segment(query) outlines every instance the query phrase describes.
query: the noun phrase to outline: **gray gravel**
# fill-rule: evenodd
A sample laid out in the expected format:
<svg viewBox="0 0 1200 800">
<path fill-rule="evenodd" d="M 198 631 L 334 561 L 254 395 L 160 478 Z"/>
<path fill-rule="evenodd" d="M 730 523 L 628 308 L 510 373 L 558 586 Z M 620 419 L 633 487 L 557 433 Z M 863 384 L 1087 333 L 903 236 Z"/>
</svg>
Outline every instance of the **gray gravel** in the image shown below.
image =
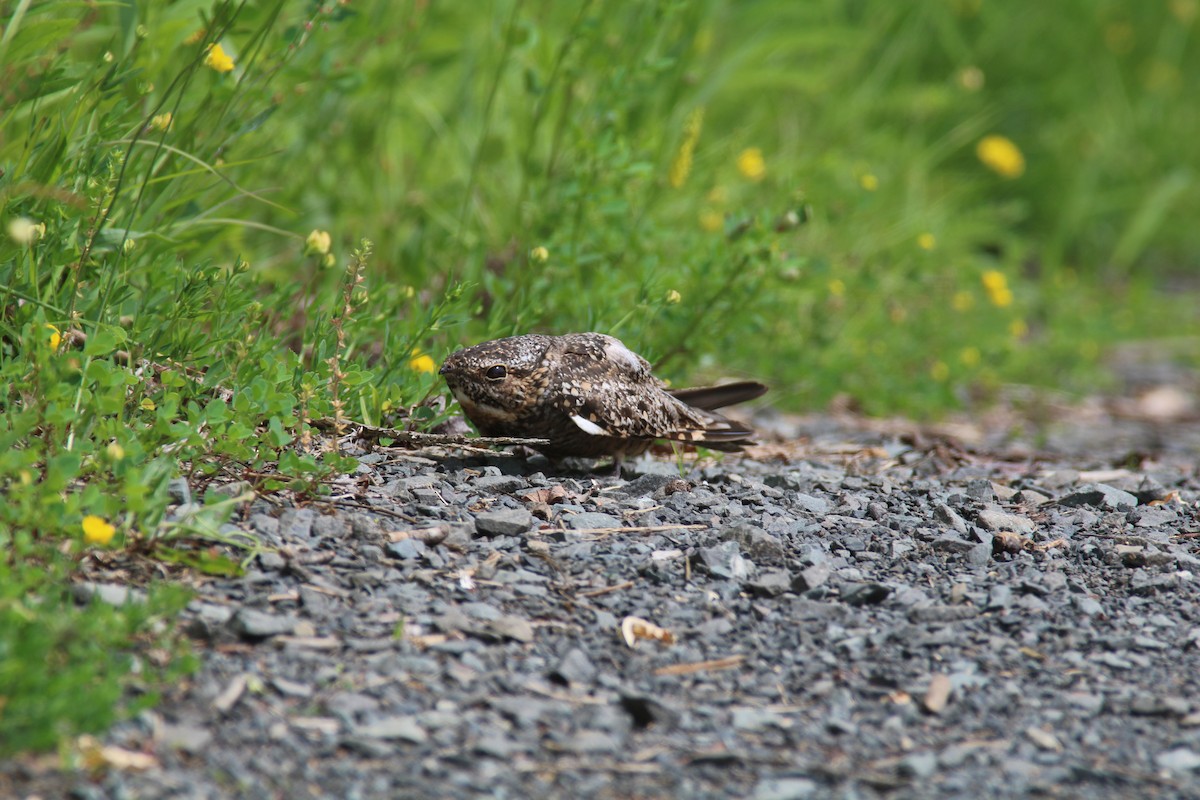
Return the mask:
<svg viewBox="0 0 1200 800">
<path fill-rule="evenodd" d="M 629 479 L 554 471 L 544 459 L 422 459 L 396 452 L 365 453 L 359 472 L 334 488 L 334 504 L 284 509 L 256 500 L 234 521 L 269 547 L 242 579 L 203 582 L 186 616 L 204 665 L 156 708 L 111 730 L 105 742 L 157 756 L 158 769 L 90 774 L 43 773 L 9 764 L 0 774 L 19 793 L 86 798 L 684 797 L 811 798 L 1200 796 L 1200 478 L 1185 459 L 1115 463 L 986 458 L 934 444 L 915 449 L 888 435 L 829 429 L 808 432 L 808 444 L 779 463 L 733 458 L 680 475 L 673 460 L 643 460 Z M 622 641 L 621 622 L 632 615 L 671 632 L 675 642 Z M 186 503 L 200 488 L 176 486 L 177 499 Z"/>
</svg>

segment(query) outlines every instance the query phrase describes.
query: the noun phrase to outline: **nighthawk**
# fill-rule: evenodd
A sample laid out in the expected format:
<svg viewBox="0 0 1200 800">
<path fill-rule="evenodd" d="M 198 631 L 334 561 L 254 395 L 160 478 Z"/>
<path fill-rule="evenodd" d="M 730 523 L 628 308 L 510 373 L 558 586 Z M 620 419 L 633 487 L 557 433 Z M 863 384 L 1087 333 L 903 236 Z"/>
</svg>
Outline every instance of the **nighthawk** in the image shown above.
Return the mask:
<svg viewBox="0 0 1200 800">
<path fill-rule="evenodd" d="M 549 439 L 549 444 L 536 448 L 549 458 L 613 456 L 618 471 L 623 458 L 643 453 L 657 439 L 700 445 L 713 450 L 736 451 L 751 443 L 752 429 L 718 414 L 713 410 L 758 397 L 767 390 L 761 383 L 745 382 L 672 391 L 651 374 L 650 364 L 614 337 L 596 333 L 577 333 L 558 336 L 532 334 L 499 339 L 459 350 L 447 358 L 440 371 L 466 415 L 483 436 L 507 436 Z"/>
</svg>

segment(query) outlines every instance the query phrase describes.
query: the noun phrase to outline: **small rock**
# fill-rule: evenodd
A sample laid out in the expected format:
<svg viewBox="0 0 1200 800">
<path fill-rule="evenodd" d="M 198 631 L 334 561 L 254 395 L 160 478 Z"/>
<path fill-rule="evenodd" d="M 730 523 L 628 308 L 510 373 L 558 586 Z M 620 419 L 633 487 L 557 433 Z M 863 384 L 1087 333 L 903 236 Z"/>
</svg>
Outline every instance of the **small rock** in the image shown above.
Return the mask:
<svg viewBox="0 0 1200 800">
<path fill-rule="evenodd" d="M 832 575 L 832 568 L 826 563 L 817 563 L 800 571 L 793 583 L 793 590 L 800 592 L 809 591 L 825 584 Z"/>
<path fill-rule="evenodd" d="M 752 732 L 762 731 L 768 727 L 778 724 L 779 720 L 778 715 L 768 710 L 750 707 L 736 707 L 732 710 L 731 719 L 731 724 L 734 729 Z"/>
<path fill-rule="evenodd" d="M 287 562 L 285 558 L 278 553 L 273 551 L 258 553 L 257 559 L 259 564 L 263 570 L 276 572 L 281 571 L 287 566 Z"/>
<path fill-rule="evenodd" d="M 620 742 L 612 735 L 603 731 L 589 730 L 584 730 L 578 732 L 561 745 L 565 751 L 577 753 L 599 753 L 616 751 L 620 746 Z"/>
<path fill-rule="evenodd" d="M 1159 754 L 1155 758 L 1155 762 L 1160 768 L 1176 773 L 1200 770 L 1200 754 L 1186 747 L 1179 747 Z"/>
<path fill-rule="evenodd" d="M 680 711 L 663 703 L 660 699 L 648 695 L 634 694 L 622 694 L 620 701 L 620 707 L 629 715 L 636 730 L 643 730 L 655 725 L 661 729 L 671 729 L 679 723 L 681 716 Z"/>
<path fill-rule="evenodd" d="M 517 476 L 503 475 L 484 475 L 474 481 L 475 489 L 491 494 L 510 494 L 528 486 L 527 481 Z"/>
<path fill-rule="evenodd" d="M 143 603 L 147 599 L 144 591 L 133 589 L 121 584 L 84 582 L 72 585 L 71 589 L 74 596 L 78 602 L 87 602 L 94 599 L 111 606 L 122 606 L 128 603 Z"/>
<path fill-rule="evenodd" d="M 881 603 L 891 592 L 890 588 L 881 584 L 873 583 L 868 583 L 855 586 L 842 594 L 842 601 L 849 605 L 857 606 L 875 605 Z"/>
<path fill-rule="evenodd" d="M 269 638 L 274 636 L 290 634 L 295 628 L 297 623 L 296 619 L 288 616 L 276 615 L 249 608 L 240 608 L 234 613 L 229 623 L 234 632 L 244 639 L 255 640 Z"/>
<path fill-rule="evenodd" d="M 311 508 L 301 508 L 299 509 L 288 509 L 279 516 L 279 525 L 280 535 L 287 539 L 306 539 L 310 538 L 314 521 L 317 513 Z"/>
<path fill-rule="evenodd" d="M 830 508 L 829 500 L 802 493 L 798 493 L 792 496 L 793 503 L 802 510 L 818 515 L 822 515 L 828 512 Z"/>
<path fill-rule="evenodd" d="M 1132 494 L 1104 484 L 1097 483 L 1086 485 L 1060 498 L 1058 504 L 1069 507 L 1088 506 L 1115 510 L 1122 508 L 1133 509 L 1138 503 L 1137 497 Z"/>
<path fill-rule="evenodd" d="M 975 608 L 963 605 L 934 605 L 920 608 L 913 608 L 909 610 L 908 617 L 913 623 L 940 623 L 960 621 L 976 617 L 978 613 Z"/>
<path fill-rule="evenodd" d="M 407 560 L 418 558 L 426 552 L 426 546 L 424 542 L 416 539 L 404 539 L 397 542 L 391 542 L 386 545 L 386 551 L 389 556 L 396 559 Z"/>
<path fill-rule="evenodd" d="M 568 516 L 564 515 L 564 521 L 567 527 L 574 530 L 588 530 L 595 529 L 605 530 L 623 527 L 621 519 L 612 515 L 595 512 L 583 512 Z"/>
<path fill-rule="evenodd" d="M 991 563 L 993 555 L 993 545 L 989 542 L 975 545 L 967 552 L 966 559 L 969 564 L 976 567 L 984 566 Z"/>
<path fill-rule="evenodd" d="M 475 520 L 477 533 L 484 536 L 506 536 L 519 535 L 528 531 L 533 523 L 533 515 L 526 509 L 505 509 L 497 511 L 486 512 L 478 515 Z"/>
<path fill-rule="evenodd" d="M 946 536 L 935 539 L 932 543 L 934 549 L 946 552 L 959 554 L 968 553 L 976 547 L 977 543 L 969 541 L 953 536 Z"/>
<path fill-rule="evenodd" d="M 1026 736 L 1038 747 L 1043 750 L 1053 752 L 1062 752 L 1063 746 L 1053 734 L 1037 726 L 1031 726 L 1025 730 Z"/>
<path fill-rule="evenodd" d="M 597 670 L 593 662 L 582 649 L 576 647 L 569 650 L 550 676 L 567 685 L 586 685 L 591 683 L 595 677 Z"/>
<path fill-rule="evenodd" d="M 930 778 L 937 770 L 937 757 L 935 753 L 927 751 L 908 755 L 901 760 L 897 768 L 900 774 L 911 777 L 921 779 Z"/>
<path fill-rule="evenodd" d="M 1014 502 L 1027 507 L 1036 507 L 1049 502 L 1051 498 L 1045 494 L 1031 489 L 1023 489 L 1016 494 L 1013 498 Z"/>
<path fill-rule="evenodd" d="M 1020 515 L 1004 511 L 997 506 L 989 505 L 979 511 L 976 518 L 979 524 L 987 530 L 996 531 L 1011 531 L 1024 534 L 1031 534 L 1036 528 L 1035 524 L 1027 518 Z"/>
<path fill-rule="evenodd" d="M 402 740 L 417 744 L 421 744 L 428 740 L 427 732 L 411 717 L 405 716 L 396 716 L 379 720 L 355 728 L 355 734 L 367 738 L 391 740 Z"/>
<path fill-rule="evenodd" d="M 650 473 L 641 475 L 633 480 L 613 489 L 609 493 L 618 498 L 625 498 L 651 496 L 677 479 L 677 476 Z"/>
<path fill-rule="evenodd" d="M 533 641 L 534 634 L 532 625 L 524 618 L 513 615 L 505 615 L 491 624 L 492 630 L 497 634 L 503 637 L 526 643 Z"/>
<path fill-rule="evenodd" d="M 755 579 L 746 584 L 748 589 L 755 594 L 772 597 L 780 595 L 792 589 L 792 578 L 786 570 L 774 569 L 765 570 Z"/>
<path fill-rule="evenodd" d="M 752 800 L 805 800 L 815 795 L 819 785 L 813 780 L 802 777 L 780 777 L 760 780 L 755 787 L 752 796 Z"/>
<path fill-rule="evenodd" d="M 202 753 L 212 740 L 212 732 L 207 728 L 197 724 L 183 723 L 176 724 L 164 723 L 159 734 L 162 743 L 169 748 L 196 754 Z"/>
<path fill-rule="evenodd" d="M 168 482 L 167 489 L 168 497 L 171 503 L 179 505 L 188 504 L 192 502 L 192 495 L 186 478 L 181 477 L 172 479 Z"/>
<path fill-rule="evenodd" d="M 502 760 L 507 760 L 516 754 L 524 751 L 524 747 L 510 737 L 494 733 L 487 733 L 480 737 L 475 746 L 475 751 L 480 754 Z"/>
<path fill-rule="evenodd" d="M 935 509 L 935 519 L 948 525 L 960 534 L 966 534 L 968 529 L 965 520 L 955 511 L 945 504 L 938 504 Z"/>
<path fill-rule="evenodd" d="M 307 698 L 312 696 L 313 690 L 310 686 L 278 677 L 276 677 L 271 680 L 272 685 L 282 694 L 286 696 L 300 698 Z"/>
<path fill-rule="evenodd" d="M 718 535 L 721 540 L 736 541 L 748 556 L 758 562 L 775 563 L 781 563 L 785 552 L 783 546 L 778 538 L 767 533 L 760 528 L 743 523 L 727 526 L 719 531 Z"/>
</svg>

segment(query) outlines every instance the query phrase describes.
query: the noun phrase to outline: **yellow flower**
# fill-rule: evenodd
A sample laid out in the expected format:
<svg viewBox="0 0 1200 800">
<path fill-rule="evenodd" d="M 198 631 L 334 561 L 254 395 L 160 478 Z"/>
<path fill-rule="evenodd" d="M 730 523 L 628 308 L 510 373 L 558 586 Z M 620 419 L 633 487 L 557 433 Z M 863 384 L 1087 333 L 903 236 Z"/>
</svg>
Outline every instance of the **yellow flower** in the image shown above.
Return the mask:
<svg viewBox="0 0 1200 800">
<path fill-rule="evenodd" d="M 1018 318 L 1011 321 L 1009 325 L 1009 334 L 1015 339 L 1020 339 L 1025 337 L 1028 333 L 1028 327 L 1023 319 Z"/>
<path fill-rule="evenodd" d="M 976 92 L 982 89 L 985 83 L 985 76 L 982 70 L 975 66 L 968 66 L 961 69 L 957 75 L 957 79 L 961 87 L 966 90 L 972 92 Z"/>
<path fill-rule="evenodd" d="M 1171 0 L 1168 5 L 1171 13 L 1179 21 L 1185 24 L 1189 24 L 1194 21 L 1200 11 L 1200 4 L 1195 0 Z"/>
<path fill-rule="evenodd" d="M 709 232 L 715 232 L 720 230 L 724 224 L 724 219 L 721 213 L 712 209 L 706 209 L 699 214 L 699 222 L 702 229 Z"/>
<path fill-rule="evenodd" d="M 949 368 L 943 361 L 939 360 L 933 363 L 930 368 L 930 376 L 935 380 L 940 382 L 946 380 L 949 376 Z"/>
<path fill-rule="evenodd" d="M 1013 141 L 1001 135 L 988 135 L 979 141 L 976 148 L 976 155 L 982 163 L 997 174 L 1006 179 L 1014 179 L 1022 175 L 1025 170 L 1025 162 L 1023 154 Z"/>
<path fill-rule="evenodd" d="M 305 241 L 305 255 L 325 255 L 330 253 L 332 242 L 331 235 L 326 231 L 318 229 L 314 229 L 308 236 Z"/>
<path fill-rule="evenodd" d="M 970 346 L 963 349 L 960 353 L 960 359 L 963 364 L 969 367 L 977 365 L 981 359 L 981 354 L 978 347 Z"/>
<path fill-rule="evenodd" d="M 534 263 L 543 264 L 548 261 L 550 256 L 547 248 L 543 246 L 537 246 L 532 248 L 529 255 L 530 260 Z"/>
<path fill-rule="evenodd" d="M 412 352 L 412 357 L 409 361 L 410 368 L 419 373 L 431 373 L 437 371 L 437 365 L 429 355 L 421 353 L 415 349 Z"/>
<path fill-rule="evenodd" d="M 150 124 L 150 128 L 165 131 L 170 131 L 173 123 L 173 115 L 169 112 L 153 116 Z"/>
<path fill-rule="evenodd" d="M 917 244 L 922 250 L 931 251 L 936 248 L 936 238 L 932 233 L 926 232 L 921 234 L 917 238 Z"/>
<path fill-rule="evenodd" d="M 670 305 L 679 304 L 682 299 L 681 294 L 676 290 L 672 289 L 667 292 L 665 296 L 665 302 Z"/>
<path fill-rule="evenodd" d="M 46 229 L 45 223 L 36 223 L 27 217 L 19 216 L 10 220 L 8 224 L 8 235 L 17 245 L 28 246 L 33 244 L 44 237 Z"/>
<path fill-rule="evenodd" d="M 998 270 L 987 270 L 981 277 L 981 281 L 993 305 L 1003 308 L 1008 306 L 1012 303 L 1013 295 L 1007 284 L 1006 276 Z"/>
<path fill-rule="evenodd" d="M 83 518 L 82 527 L 85 543 L 107 546 L 115 534 L 115 527 L 99 516 L 89 515 Z"/>
<path fill-rule="evenodd" d="M 953 295 L 951 303 L 954 310 L 961 312 L 969 310 L 974 305 L 974 297 L 969 291 L 961 290 Z"/>
<path fill-rule="evenodd" d="M 1127 22 L 1113 22 L 1106 26 L 1104 32 L 1105 43 L 1108 49 L 1115 54 L 1120 55 L 1128 54 L 1133 48 L 1135 41 L 1134 28 Z"/>
<path fill-rule="evenodd" d="M 109 443 L 106 447 L 106 453 L 109 458 L 114 461 L 122 460 L 125 456 L 125 450 L 115 441 Z"/>
<path fill-rule="evenodd" d="M 754 147 L 745 149 L 738 155 L 736 163 L 738 171 L 746 178 L 756 182 L 762 180 L 766 174 L 766 166 L 761 148 Z"/>
<path fill-rule="evenodd" d="M 46 323 L 45 328 L 51 331 L 49 339 L 49 343 L 52 350 L 58 350 L 62 339 L 60 330 L 56 326 Z"/>
<path fill-rule="evenodd" d="M 689 114 L 684 124 L 684 133 L 679 150 L 670 168 L 668 177 L 670 185 L 674 188 L 680 188 L 685 182 L 691 170 L 694 152 L 702 127 L 704 112 L 702 107 L 694 110 Z"/>
<path fill-rule="evenodd" d="M 866 173 L 860 176 L 859 181 L 861 188 L 869 192 L 873 192 L 877 190 L 879 186 L 879 180 L 873 173 Z"/>
<path fill-rule="evenodd" d="M 997 270 L 988 270 L 981 275 L 981 282 L 989 292 L 1008 287 L 1005 275 L 1001 272 Z"/>
<path fill-rule="evenodd" d="M 829 281 L 827 286 L 830 294 L 836 297 L 842 297 L 845 292 L 845 285 L 843 281 L 839 279 L 834 279 Z"/>
<path fill-rule="evenodd" d="M 226 73 L 234 70 L 234 62 L 225 52 L 220 44 L 216 43 L 209 46 L 203 64 L 219 73 Z"/>
</svg>

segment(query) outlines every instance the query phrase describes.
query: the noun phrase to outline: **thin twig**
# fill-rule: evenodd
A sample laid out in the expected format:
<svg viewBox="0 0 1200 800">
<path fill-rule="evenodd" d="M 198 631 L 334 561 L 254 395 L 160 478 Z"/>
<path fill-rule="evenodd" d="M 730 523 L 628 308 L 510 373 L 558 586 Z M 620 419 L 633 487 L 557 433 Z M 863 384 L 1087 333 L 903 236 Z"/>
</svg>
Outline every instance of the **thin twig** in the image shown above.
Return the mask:
<svg viewBox="0 0 1200 800">
<path fill-rule="evenodd" d="M 571 529 L 562 529 L 572 533 L 598 535 L 612 535 L 622 533 L 650 533 L 674 530 L 696 530 L 705 529 L 710 526 L 702 524 L 673 524 L 672 525 L 640 526 L 599 528 Z M 540 533 L 549 532 L 544 530 Z"/>
<path fill-rule="evenodd" d="M 702 671 L 715 671 L 729 669 L 737 666 L 745 660 L 746 655 L 737 655 L 718 659 L 672 665 L 655 669 L 654 676 L 669 676 L 689 674 Z"/>
<path fill-rule="evenodd" d="M 622 583 L 586 592 L 579 593 L 576 597 L 585 598 L 591 598 L 618 591 L 630 588 L 634 585 L 632 581 Z"/>
</svg>

